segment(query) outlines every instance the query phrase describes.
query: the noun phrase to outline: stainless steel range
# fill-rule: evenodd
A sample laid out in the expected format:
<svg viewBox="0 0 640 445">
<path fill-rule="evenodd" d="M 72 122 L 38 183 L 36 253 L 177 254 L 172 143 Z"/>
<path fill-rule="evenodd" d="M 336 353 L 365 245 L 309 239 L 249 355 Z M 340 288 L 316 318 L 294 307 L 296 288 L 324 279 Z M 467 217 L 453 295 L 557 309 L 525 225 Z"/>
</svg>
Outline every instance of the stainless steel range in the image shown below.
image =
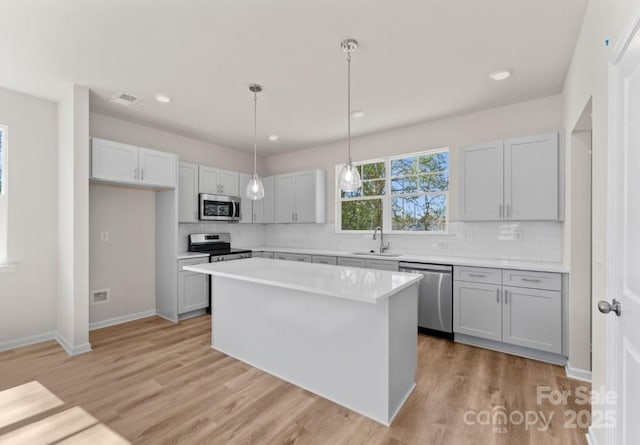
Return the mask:
<svg viewBox="0 0 640 445">
<path fill-rule="evenodd" d="M 190 234 L 188 250 L 191 252 L 206 253 L 210 253 L 210 262 L 224 261 L 248 258 L 252 256 L 252 251 L 245 249 L 235 249 L 231 248 L 231 238 L 229 233 L 211 233 L 207 234 Z"/>
<path fill-rule="evenodd" d="M 229 233 L 208 233 L 206 234 L 190 234 L 188 250 L 191 252 L 205 253 L 209 253 L 209 262 L 214 262 L 235 260 L 251 258 L 252 254 L 252 250 L 242 249 L 235 249 L 231 248 L 231 237 Z M 209 293 L 209 305 L 207 309 L 207 313 L 211 313 L 211 293 Z M 209 289 L 212 289 L 210 281 L 209 283 Z"/>
</svg>

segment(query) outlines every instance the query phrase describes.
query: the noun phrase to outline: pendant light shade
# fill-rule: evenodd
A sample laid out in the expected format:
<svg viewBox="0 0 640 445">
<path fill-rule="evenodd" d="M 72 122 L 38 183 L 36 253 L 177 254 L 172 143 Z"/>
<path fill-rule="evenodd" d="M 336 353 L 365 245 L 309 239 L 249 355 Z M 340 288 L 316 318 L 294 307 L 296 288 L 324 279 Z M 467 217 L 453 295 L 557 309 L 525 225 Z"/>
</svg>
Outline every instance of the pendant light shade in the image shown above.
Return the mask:
<svg viewBox="0 0 640 445">
<path fill-rule="evenodd" d="M 254 172 L 247 186 L 246 193 L 247 198 L 254 200 L 260 200 L 264 198 L 264 187 L 262 182 L 257 173 L 257 93 L 262 91 L 261 85 L 256 84 L 251 84 L 249 87 L 250 91 L 253 92 L 254 98 Z"/>
<path fill-rule="evenodd" d="M 247 186 L 246 195 L 249 199 L 254 200 L 259 200 L 264 198 L 264 187 L 262 182 L 259 176 L 254 173 L 250 181 Z"/>
<path fill-rule="evenodd" d="M 341 48 L 347 55 L 347 92 L 348 144 L 348 150 L 346 163 L 341 172 L 340 177 L 340 187 L 343 192 L 352 192 L 358 190 L 362 185 L 361 177 L 357 169 L 352 162 L 350 150 L 351 146 L 351 78 L 350 74 L 351 60 L 351 54 L 357 49 L 358 43 L 355 39 L 348 39 L 341 42 Z"/>
</svg>

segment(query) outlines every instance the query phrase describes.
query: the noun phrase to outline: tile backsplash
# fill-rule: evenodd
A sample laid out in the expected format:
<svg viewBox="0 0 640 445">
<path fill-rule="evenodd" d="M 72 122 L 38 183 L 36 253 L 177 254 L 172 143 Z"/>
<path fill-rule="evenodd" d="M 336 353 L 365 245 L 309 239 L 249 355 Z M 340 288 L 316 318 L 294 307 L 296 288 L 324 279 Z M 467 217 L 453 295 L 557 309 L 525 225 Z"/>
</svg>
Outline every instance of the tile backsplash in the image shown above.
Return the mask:
<svg viewBox="0 0 640 445">
<path fill-rule="evenodd" d="M 431 255 L 441 257 L 464 257 L 549 262 L 562 262 L 562 242 L 563 222 L 450 222 L 447 235 L 385 234 L 385 241 L 390 242 L 390 251 L 401 253 Z M 231 233 L 233 247 L 254 246 L 270 246 L 310 248 L 347 251 L 377 250 L 379 242 L 372 239 L 372 232 L 360 234 L 348 234 L 336 233 L 334 224 L 278 224 L 194 223 L 196 224 L 179 224 L 178 251 L 187 251 L 189 233 L 226 232 Z"/>
</svg>

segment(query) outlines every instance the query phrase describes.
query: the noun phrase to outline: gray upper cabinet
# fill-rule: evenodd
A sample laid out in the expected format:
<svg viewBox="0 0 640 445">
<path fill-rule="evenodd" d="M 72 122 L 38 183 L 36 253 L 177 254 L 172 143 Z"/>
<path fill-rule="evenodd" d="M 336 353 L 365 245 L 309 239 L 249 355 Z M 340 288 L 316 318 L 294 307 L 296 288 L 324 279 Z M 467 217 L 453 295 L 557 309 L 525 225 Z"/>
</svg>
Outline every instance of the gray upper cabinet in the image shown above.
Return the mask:
<svg viewBox="0 0 640 445">
<path fill-rule="evenodd" d="M 252 175 L 240 173 L 239 176 L 239 189 L 242 193 L 240 204 L 240 223 L 253 223 L 254 208 L 259 201 L 254 201 L 248 198 L 245 193 L 248 185 L 252 178 Z"/>
<path fill-rule="evenodd" d="M 559 216 L 558 196 L 559 190 L 558 133 L 540 135 L 513 139 L 505 141 L 504 152 L 505 175 L 504 180 L 505 219 L 513 220 L 556 220 Z"/>
<path fill-rule="evenodd" d="M 179 222 L 198 222 L 198 165 L 184 162 L 180 162 L 178 172 L 178 194 L 179 216 Z"/>
<path fill-rule="evenodd" d="M 459 177 L 460 193 L 460 219 L 464 221 L 528 220 L 557 220 L 562 218 L 560 210 L 562 173 L 560 167 L 559 133 L 555 132 L 546 134 L 524 137 L 464 147 L 460 151 Z"/>
<path fill-rule="evenodd" d="M 229 171 L 201 165 L 199 168 L 199 193 L 216 194 L 235 196 L 239 196 L 239 174 L 236 172 Z"/>
<path fill-rule="evenodd" d="M 460 158 L 460 218 L 467 221 L 480 220 L 493 220 L 502 219 L 503 213 L 503 189 L 504 185 L 503 178 L 503 140 L 489 143 L 465 147 L 461 149 Z"/>
<path fill-rule="evenodd" d="M 309 170 L 294 173 L 278 175 L 275 178 L 275 223 L 325 223 L 326 219 L 326 173 L 321 170 Z"/>
</svg>

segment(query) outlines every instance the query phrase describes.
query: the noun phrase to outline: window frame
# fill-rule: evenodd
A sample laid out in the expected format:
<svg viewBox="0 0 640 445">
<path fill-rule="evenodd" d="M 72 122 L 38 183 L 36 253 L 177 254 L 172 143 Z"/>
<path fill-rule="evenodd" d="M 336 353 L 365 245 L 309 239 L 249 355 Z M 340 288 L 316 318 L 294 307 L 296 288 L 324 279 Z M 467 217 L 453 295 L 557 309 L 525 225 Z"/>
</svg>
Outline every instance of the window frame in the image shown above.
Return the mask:
<svg viewBox="0 0 640 445">
<path fill-rule="evenodd" d="M 359 165 L 380 162 L 384 162 L 385 166 L 385 193 L 382 197 L 382 205 L 383 209 L 382 222 L 382 228 L 385 233 L 396 235 L 406 235 L 413 236 L 417 235 L 436 236 L 448 235 L 450 223 L 450 190 L 449 190 L 451 174 L 450 151 L 450 147 L 442 147 L 432 149 L 416 151 L 407 153 L 353 162 L 354 165 Z M 391 187 L 391 161 L 409 157 L 418 157 L 428 155 L 438 154 L 439 153 L 447 153 L 448 157 L 447 166 L 448 186 L 446 191 L 413 193 L 407 194 L 393 194 Z M 445 225 L 445 230 L 441 231 L 425 231 L 393 230 L 392 217 L 392 198 L 406 196 L 428 196 L 430 195 L 444 195 L 446 204 Z M 345 163 L 336 165 L 335 173 L 335 191 L 334 195 L 335 203 L 335 232 L 342 234 L 361 234 L 369 232 L 365 230 L 342 230 L 342 204 L 343 200 L 341 193 L 339 182 L 341 171 Z M 348 198 L 347 200 L 366 200 L 367 197 Z"/>
</svg>

